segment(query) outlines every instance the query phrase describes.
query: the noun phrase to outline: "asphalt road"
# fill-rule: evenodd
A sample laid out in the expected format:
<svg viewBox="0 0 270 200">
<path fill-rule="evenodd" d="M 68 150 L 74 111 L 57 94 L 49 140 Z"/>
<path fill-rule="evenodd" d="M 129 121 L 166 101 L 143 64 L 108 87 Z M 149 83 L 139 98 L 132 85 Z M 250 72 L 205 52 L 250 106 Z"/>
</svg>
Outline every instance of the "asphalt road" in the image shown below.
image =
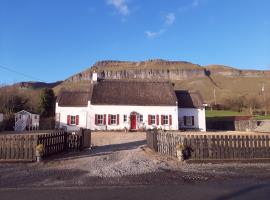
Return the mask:
<svg viewBox="0 0 270 200">
<path fill-rule="evenodd" d="M 48 200 L 85 199 L 89 200 L 96 199 L 126 199 L 124 200 L 151 199 L 156 200 L 160 199 L 164 200 L 181 199 L 186 199 L 191 200 L 196 199 L 201 200 L 205 199 L 216 200 L 254 200 L 252 199 L 261 200 L 270 200 L 270 181 L 250 181 L 250 182 L 243 180 L 242 181 L 230 180 L 231 181 L 211 182 L 196 184 L 166 185 L 152 186 L 154 185 L 115 186 L 93 187 L 79 187 L 35 188 L 4 188 L 0 189 L 0 200 L 11 200 L 15 199 L 24 200 Z"/>
</svg>

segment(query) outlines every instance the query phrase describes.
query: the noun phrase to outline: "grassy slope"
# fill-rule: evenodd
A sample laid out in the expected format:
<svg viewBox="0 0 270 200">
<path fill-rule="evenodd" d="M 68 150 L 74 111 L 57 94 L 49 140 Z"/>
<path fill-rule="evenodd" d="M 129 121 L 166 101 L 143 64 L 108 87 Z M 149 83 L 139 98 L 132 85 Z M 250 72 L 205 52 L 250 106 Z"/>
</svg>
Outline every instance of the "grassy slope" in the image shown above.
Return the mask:
<svg viewBox="0 0 270 200">
<path fill-rule="evenodd" d="M 190 79 L 182 81 L 176 81 L 176 89 L 180 89 L 199 90 L 202 95 L 205 101 L 209 103 L 214 101 L 214 87 L 216 92 L 217 103 L 221 102 L 223 99 L 228 98 L 234 96 L 242 96 L 251 97 L 251 96 L 255 97 L 262 98 L 261 91 L 262 83 L 265 82 L 265 93 L 268 94 L 270 93 L 270 79 L 265 77 L 226 77 L 217 75 L 211 77 L 217 85 L 217 87 L 211 82 L 209 78 L 205 77 L 201 78 Z"/>
</svg>

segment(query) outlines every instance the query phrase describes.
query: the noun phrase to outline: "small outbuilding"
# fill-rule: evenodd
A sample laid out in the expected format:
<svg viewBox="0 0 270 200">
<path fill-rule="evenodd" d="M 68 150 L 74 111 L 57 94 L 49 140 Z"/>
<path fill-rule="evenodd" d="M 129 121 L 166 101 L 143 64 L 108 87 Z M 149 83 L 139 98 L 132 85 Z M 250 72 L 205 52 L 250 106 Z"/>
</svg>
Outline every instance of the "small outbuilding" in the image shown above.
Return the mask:
<svg viewBox="0 0 270 200">
<path fill-rule="evenodd" d="M 24 110 L 21 111 L 15 114 L 15 125 L 14 130 L 19 132 L 21 131 L 34 130 L 38 130 L 39 128 L 39 124 L 40 116 L 38 114 L 34 114 Z"/>
</svg>

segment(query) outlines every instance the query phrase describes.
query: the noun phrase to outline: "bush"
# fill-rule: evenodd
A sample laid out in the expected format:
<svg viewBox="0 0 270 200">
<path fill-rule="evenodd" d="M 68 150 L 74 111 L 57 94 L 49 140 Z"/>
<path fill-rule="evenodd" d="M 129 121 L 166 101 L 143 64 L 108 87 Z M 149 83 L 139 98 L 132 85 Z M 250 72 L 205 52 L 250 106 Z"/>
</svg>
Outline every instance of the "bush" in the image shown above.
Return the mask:
<svg viewBox="0 0 270 200">
<path fill-rule="evenodd" d="M 14 116 L 11 114 L 7 115 L 5 115 L 5 117 L 2 123 L 0 130 L 5 131 L 12 131 L 14 130 L 15 122 Z"/>
</svg>

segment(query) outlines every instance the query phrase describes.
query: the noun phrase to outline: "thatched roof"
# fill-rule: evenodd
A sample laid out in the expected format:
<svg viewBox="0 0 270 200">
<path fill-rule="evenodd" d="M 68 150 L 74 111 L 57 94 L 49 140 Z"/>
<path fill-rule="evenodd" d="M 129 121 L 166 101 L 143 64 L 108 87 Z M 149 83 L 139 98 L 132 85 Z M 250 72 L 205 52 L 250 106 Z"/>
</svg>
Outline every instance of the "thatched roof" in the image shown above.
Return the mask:
<svg viewBox="0 0 270 200">
<path fill-rule="evenodd" d="M 57 98 L 58 105 L 62 107 L 85 107 L 88 105 L 88 101 L 90 101 L 91 97 L 92 90 L 88 91 L 61 91 Z"/>
<path fill-rule="evenodd" d="M 203 103 L 204 105 L 203 99 L 199 92 L 192 92 L 184 90 L 178 90 L 180 91 L 175 91 L 177 97 L 178 103 L 178 107 L 181 108 L 200 108 L 204 107 Z"/>
<path fill-rule="evenodd" d="M 104 80 L 95 85 L 93 89 L 91 104 L 96 105 L 129 105 L 152 106 L 160 106 L 158 105 L 167 106 L 175 106 L 177 101 L 172 85 L 168 82 L 139 81 L 132 80 Z"/>
</svg>

